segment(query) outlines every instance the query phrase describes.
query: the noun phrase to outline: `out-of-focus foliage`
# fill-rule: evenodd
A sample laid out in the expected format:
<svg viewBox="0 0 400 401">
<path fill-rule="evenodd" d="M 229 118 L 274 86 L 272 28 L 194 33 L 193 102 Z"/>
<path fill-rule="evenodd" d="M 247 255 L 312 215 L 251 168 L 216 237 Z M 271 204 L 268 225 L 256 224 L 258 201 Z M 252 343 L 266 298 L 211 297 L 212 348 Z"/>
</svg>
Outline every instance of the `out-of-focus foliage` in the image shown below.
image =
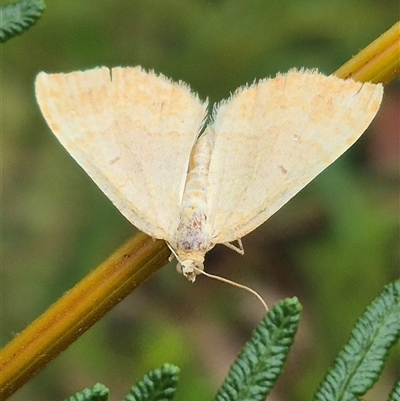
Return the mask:
<svg viewBox="0 0 400 401">
<path fill-rule="evenodd" d="M 42 14 L 45 8 L 45 4 L 40 0 L 27 0 L 6 4 L 0 8 L 0 42 L 3 43 L 15 36 L 21 34 L 35 24 Z"/>
<path fill-rule="evenodd" d="M 34 99 L 33 82 L 38 71 L 64 72 L 104 65 L 141 65 L 187 82 L 203 97 L 216 101 L 227 96 L 240 85 L 295 67 L 316 67 L 329 74 L 392 25 L 398 17 L 398 1 L 346 0 L 291 0 L 278 2 L 269 0 L 165 0 L 111 1 L 51 0 L 39 25 L 27 34 L 14 38 L 2 48 L 1 117 L 2 153 L 2 344 L 7 342 L 136 231 L 118 212 L 57 142 L 44 122 Z M 355 319 L 364 307 L 399 270 L 398 215 L 399 188 L 397 119 L 399 98 L 395 86 L 387 87 L 382 109 L 369 130 L 353 148 L 264 225 L 244 239 L 245 255 L 241 257 L 223 247 L 216 247 L 207 257 L 206 270 L 255 287 L 270 304 L 287 296 L 297 295 L 304 307 L 303 319 L 285 372 L 270 396 L 278 400 L 308 400 L 345 340 Z M 100 381 L 109 385 L 115 399 L 121 399 L 133 380 L 166 360 L 181 367 L 179 398 L 193 401 L 210 399 L 227 373 L 238 352 L 262 314 L 262 307 L 249 294 L 203 277 L 191 286 L 168 265 L 125 300 L 9 400 L 63 399 L 89 383 Z M 399 354 L 394 354 L 387 369 L 389 387 Z M 388 393 L 390 389 L 378 387 L 375 391 Z"/>
</svg>

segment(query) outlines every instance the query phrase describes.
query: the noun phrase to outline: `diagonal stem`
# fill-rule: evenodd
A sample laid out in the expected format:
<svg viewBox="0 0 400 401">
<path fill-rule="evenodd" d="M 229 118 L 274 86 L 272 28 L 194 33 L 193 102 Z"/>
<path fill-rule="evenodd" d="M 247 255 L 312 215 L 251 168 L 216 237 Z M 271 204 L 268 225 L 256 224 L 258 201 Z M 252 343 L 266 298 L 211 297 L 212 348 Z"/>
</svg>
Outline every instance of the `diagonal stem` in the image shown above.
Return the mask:
<svg viewBox="0 0 400 401">
<path fill-rule="evenodd" d="M 351 78 L 357 81 L 379 83 L 387 84 L 400 75 L 400 22 L 397 22 L 387 31 L 339 68 L 334 74 L 339 77 L 344 79 Z"/>
<path fill-rule="evenodd" d="M 129 240 L 112 255 L 70 290 L 29 326 L 4 347 L 0 354 L 0 400 L 5 400 L 30 379 L 43 369 L 53 359 L 77 339 L 88 329 L 125 297 L 166 263 L 170 252 L 163 241 L 154 241 L 149 237 L 141 233 Z"/>
</svg>

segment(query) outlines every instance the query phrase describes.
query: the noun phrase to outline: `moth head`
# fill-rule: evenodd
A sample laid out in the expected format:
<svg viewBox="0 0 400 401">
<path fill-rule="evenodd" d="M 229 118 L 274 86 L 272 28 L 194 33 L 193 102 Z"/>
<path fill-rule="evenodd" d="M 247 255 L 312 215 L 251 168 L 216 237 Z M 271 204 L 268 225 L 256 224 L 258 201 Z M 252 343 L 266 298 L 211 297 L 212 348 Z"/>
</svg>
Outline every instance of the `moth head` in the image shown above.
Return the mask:
<svg viewBox="0 0 400 401">
<path fill-rule="evenodd" d="M 204 264 L 203 266 L 204 258 L 201 259 L 203 260 L 187 259 L 178 262 L 177 267 L 177 271 L 185 276 L 190 282 L 194 282 L 196 278 L 197 275 L 201 274 L 204 269 Z"/>
</svg>

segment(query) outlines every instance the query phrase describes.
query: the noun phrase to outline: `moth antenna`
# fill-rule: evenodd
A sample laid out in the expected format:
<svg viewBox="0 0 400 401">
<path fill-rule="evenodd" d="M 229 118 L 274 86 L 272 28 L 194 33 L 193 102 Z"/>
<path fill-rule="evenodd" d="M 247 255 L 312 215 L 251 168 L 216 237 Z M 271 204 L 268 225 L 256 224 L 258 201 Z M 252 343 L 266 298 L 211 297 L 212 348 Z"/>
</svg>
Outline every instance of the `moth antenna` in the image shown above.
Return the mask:
<svg viewBox="0 0 400 401">
<path fill-rule="evenodd" d="M 211 274 L 197 268 L 198 267 L 193 267 L 197 272 L 203 274 L 208 277 L 220 281 L 224 282 L 235 287 L 237 287 L 245 290 L 255 295 L 262 304 L 266 311 L 267 312 L 269 312 L 269 309 L 266 303 L 258 292 L 247 286 L 233 281 L 223 277 L 216 275 Z"/>
</svg>

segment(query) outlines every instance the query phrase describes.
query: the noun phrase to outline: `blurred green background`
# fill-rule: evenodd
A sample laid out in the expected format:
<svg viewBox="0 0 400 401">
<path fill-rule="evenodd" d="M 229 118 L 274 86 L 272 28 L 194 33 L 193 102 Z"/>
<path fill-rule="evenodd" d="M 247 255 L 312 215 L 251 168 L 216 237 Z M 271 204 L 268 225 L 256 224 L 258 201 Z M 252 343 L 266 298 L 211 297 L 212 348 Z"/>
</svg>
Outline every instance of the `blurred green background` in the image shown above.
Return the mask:
<svg viewBox="0 0 400 401">
<path fill-rule="evenodd" d="M 398 2 L 394 0 L 285 0 L 225 0 L 118 0 L 54 0 L 46 2 L 47 10 L 36 26 L 1 46 L 2 225 L 1 308 L 1 345 L 5 344 L 135 232 L 135 228 L 126 221 L 54 138 L 42 117 L 34 97 L 33 82 L 38 71 L 65 72 L 102 66 L 143 66 L 190 84 L 203 97 L 215 101 L 225 97 L 239 86 L 293 67 L 316 67 L 329 74 L 395 23 L 398 16 Z M 387 87 L 383 106 L 369 130 L 356 145 L 265 224 L 243 239 L 246 254 L 242 257 L 220 245 L 207 255 L 206 269 L 252 287 L 261 293 L 269 304 L 288 296 L 298 296 L 304 307 L 302 322 L 286 370 L 269 400 L 308 400 L 346 339 L 353 324 L 365 307 L 399 271 L 399 167 L 398 118 L 399 92 L 396 82 Z M 149 370 L 169 361 L 181 367 L 181 379 L 177 399 L 195 401 L 211 399 L 220 385 L 236 355 L 263 314 L 262 307 L 253 295 L 201 276 L 193 286 L 179 275 L 172 264 L 160 271 L 122 302 L 44 370 L 14 395 L 9 400 L 60 400 L 99 381 L 110 387 L 113 400 L 121 399 L 133 382 Z M 369 398 L 382 401 L 392 384 L 400 352 L 392 354 L 384 376 Z"/>
</svg>

